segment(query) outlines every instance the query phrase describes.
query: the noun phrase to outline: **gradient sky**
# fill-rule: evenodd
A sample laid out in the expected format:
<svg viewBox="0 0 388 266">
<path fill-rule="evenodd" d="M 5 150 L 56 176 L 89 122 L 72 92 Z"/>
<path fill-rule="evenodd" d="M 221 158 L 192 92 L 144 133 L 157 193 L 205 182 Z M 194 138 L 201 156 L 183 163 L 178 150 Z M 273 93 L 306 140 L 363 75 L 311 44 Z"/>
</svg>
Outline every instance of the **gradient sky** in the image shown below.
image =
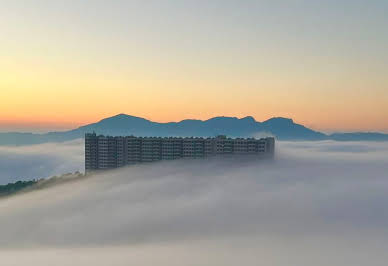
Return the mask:
<svg viewBox="0 0 388 266">
<path fill-rule="evenodd" d="M 241 116 L 253 115 L 259 122 L 274 116 L 291 117 L 297 122 L 318 130 L 331 131 L 388 131 L 388 1 L 296 1 L 98 1 L 0 1 L 0 131 L 41 131 L 71 128 L 120 113 L 126 113 L 162 122 L 193 118 L 206 119 L 216 115 Z"/>
</svg>

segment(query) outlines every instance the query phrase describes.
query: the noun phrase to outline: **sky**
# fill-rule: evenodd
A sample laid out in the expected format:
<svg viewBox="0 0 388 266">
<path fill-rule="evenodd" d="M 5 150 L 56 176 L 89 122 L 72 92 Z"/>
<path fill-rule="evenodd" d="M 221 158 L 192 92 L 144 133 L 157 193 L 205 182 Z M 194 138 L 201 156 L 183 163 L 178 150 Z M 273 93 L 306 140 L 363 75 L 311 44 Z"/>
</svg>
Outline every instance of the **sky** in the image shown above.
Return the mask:
<svg viewBox="0 0 388 266">
<path fill-rule="evenodd" d="M 388 213 L 387 200 L 388 143 L 322 141 L 318 142 L 277 142 L 276 159 L 271 161 L 235 157 L 231 158 L 202 160 L 175 160 L 136 165 L 99 173 L 82 180 L 0 199 L 0 257 L 4 265 L 52 265 L 56 266 L 99 265 L 158 265 L 162 266 L 189 265 L 221 266 L 236 265 L 265 265 L 332 266 L 357 265 L 385 266 L 388 258 Z M 35 158 L 25 156 L 32 152 L 45 156 L 49 153 L 46 144 L 19 147 L 20 162 L 28 166 Z M 82 143 L 69 142 L 60 144 L 64 163 L 77 160 Z M 53 167 L 53 163 L 37 155 L 48 168 Z"/>
<path fill-rule="evenodd" d="M 205 119 L 221 115 L 242 117 L 250 115 L 261 121 L 276 116 L 288 117 L 311 128 L 326 131 L 388 131 L 388 16 L 388 2 L 383 0 L 325 1 L 236 1 L 225 0 L 199 1 L 104 1 L 100 0 L 80 1 L 37 1 L 0 0 L 0 131 L 44 131 L 69 129 L 120 113 L 143 117 L 157 122 L 178 121 L 189 118 Z"/>
</svg>

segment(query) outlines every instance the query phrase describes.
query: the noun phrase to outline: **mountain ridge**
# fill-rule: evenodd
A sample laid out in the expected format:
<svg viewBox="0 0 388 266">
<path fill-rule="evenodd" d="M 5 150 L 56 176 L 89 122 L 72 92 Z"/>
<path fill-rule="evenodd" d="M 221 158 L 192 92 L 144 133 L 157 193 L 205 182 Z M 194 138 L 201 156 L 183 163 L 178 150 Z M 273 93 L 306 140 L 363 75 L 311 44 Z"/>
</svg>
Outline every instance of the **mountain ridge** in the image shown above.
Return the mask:
<svg viewBox="0 0 388 266">
<path fill-rule="evenodd" d="M 99 134 L 110 135 L 114 136 L 121 135 L 154 136 L 210 137 L 221 134 L 233 137 L 250 137 L 260 135 L 270 135 L 275 137 L 280 140 L 296 140 L 300 141 L 307 140 L 313 141 L 320 140 L 359 141 L 363 140 L 370 141 L 388 141 L 388 134 L 373 132 L 361 132 L 335 133 L 328 135 L 318 131 L 313 130 L 295 122 L 291 118 L 279 117 L 274 117 L 261 122 L 256 120 L 251 116 L 247 116 L 240 118 L 236 117 L 220 116 L 213 117 L 206 120 L 192 119 L 185 119 L 178 122 L 171 122 L 161 123 L 142 118 L 121 113 L 110 117 L 103 118 L 97 122 L 81 126 L 72 130 L 39 134 L 14 132 L 0 133 L 0 145 L 16 145 L 35 144 L 49 142 L 59 142 L 71 140 L 83 137 L 85 133 L 92 132 Z"/>
</svg>

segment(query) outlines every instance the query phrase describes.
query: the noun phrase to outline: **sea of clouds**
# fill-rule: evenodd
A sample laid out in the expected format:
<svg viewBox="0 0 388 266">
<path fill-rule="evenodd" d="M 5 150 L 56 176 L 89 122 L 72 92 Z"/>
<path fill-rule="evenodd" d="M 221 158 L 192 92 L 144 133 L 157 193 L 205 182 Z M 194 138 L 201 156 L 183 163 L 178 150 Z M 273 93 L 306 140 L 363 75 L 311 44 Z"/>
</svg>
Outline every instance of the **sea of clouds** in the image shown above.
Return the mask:
<svg viewBox="0 0 388 266">
<path fill-rule="evenodd" d="M 321 142 L 278 142 L 275 161 L 257 160 L 252 157 L 234 157 L 221 160 L 215 158 L 208 160 L 180 160 L 138 165 L 101 173 L 79 181 L 0 200 L 0 256 L 2 265 L 127 265 L 291 265 L 305 266 L 310 265 L 386 265 L 388 256 L 388 143 L 344 142 L 325 141 Z M 62 160 L 64 164 L 76 168 L 83 163 L 82 141 L 59 144 L 46 144 L 17 148 L 26 166 L 28 158 L 43 158 L 39 163 L 52 171 L 58 168 L 57 160 Z M 62 158 L 51 158 L 48 150 L 63 149 Z M 23 149 L 34 155 L 29 157 L 23 153 Z M 45 157 L 53 159 L 45 165 Z M 43 151 L 43 156 L 39 157 L 39 151 Z"/>
<path fill-rule="evenodd" d="M 20 180 L 27 180 L 45 178 L 70 172 L 80 171 L 84 172 L 84 144 L 83 140 L 80 139 L 62 143 L 48 143 L 35 145 L 17 146 L 0 146 L 0 185 L 1 185 Z"/>
</svg>

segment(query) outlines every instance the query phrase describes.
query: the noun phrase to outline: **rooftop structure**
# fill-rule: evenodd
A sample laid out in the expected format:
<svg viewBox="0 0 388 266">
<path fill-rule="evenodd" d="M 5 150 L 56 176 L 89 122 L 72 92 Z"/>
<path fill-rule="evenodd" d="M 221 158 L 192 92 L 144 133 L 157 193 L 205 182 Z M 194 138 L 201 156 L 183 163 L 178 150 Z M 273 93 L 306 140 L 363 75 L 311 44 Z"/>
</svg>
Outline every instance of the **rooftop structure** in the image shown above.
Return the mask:
<svg viewBox="0 0 388 266">
<path fill-rule="evenodd" d="M 93 170 L 115 168 L 127 165 L 145 162 L 150 162 L 162 160 L 170 160 L 184 158 L 200 158 L 212 156 L 239 154 L 259 155 L 271 157 L 274 155 L 274 149 L 275 141 L 273 137 L 257 139 L 253 138 L 238 138 L 232 139 L 222 135 L 212 138 L 186 137 L 159 137 L 109 136 L 97 135 L 94 133 L 87 133 L 85 136 L 85 168 L 86 172 Z"/>
</svg>

